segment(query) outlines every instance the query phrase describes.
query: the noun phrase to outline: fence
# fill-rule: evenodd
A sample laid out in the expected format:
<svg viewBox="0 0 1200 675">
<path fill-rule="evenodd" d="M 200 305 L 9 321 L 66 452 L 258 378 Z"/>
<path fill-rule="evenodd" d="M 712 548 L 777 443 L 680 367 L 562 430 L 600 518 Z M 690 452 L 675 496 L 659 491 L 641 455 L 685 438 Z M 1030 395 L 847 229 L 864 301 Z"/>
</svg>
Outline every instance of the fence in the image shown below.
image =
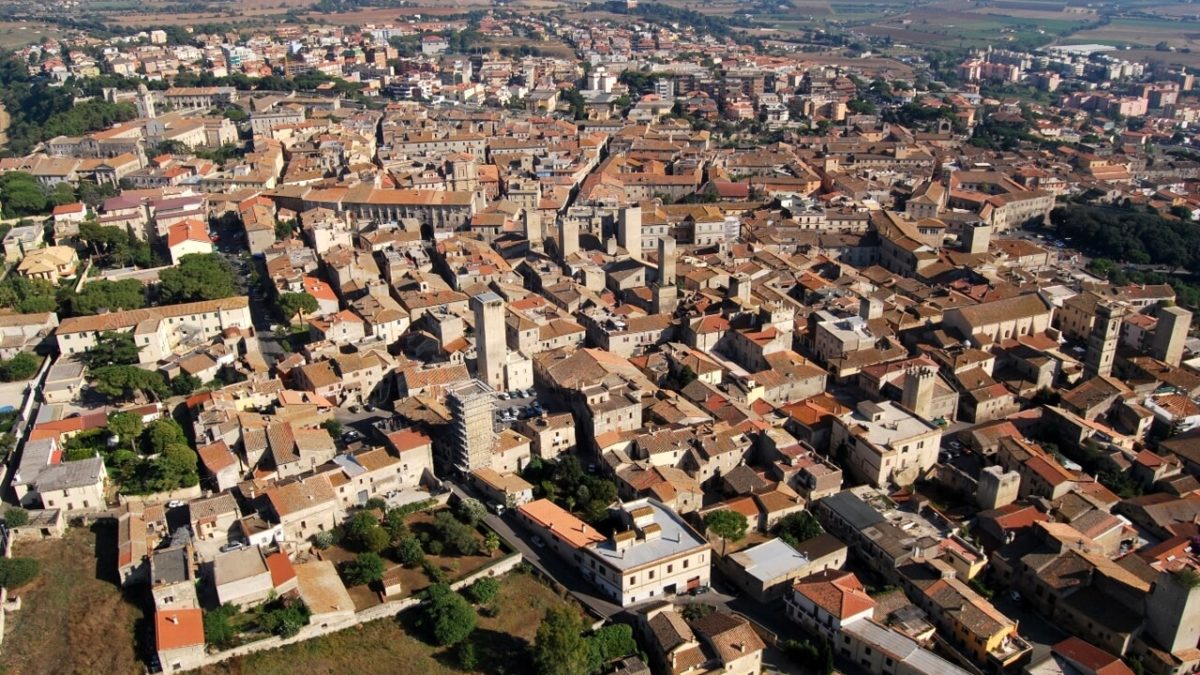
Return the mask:
<svg viewBox="0 0 1200 675">
<path fill-rule="evenodd" d="M 383 603 L 354 614 L 341 621 L 329 622 L 318 625 L 311 624 L 301 628 L 298 634 L 289 638 L 270 637 L 213 654 L 206 654 L 203 659 L 194 664 L 195 668 L 214 665 L 233 658 L 273 649 L 334 633 L 358 625 L 381 619 L 393 617 L 406 610 L 420 605 L 422 601 L 420 597 L 410 597 L 404 599 Z M 514 570 L 523 560 L 522 554 L 518 551 L 464 578 L 449 584 L 456 591 L 468 586 L 478 579 L 490 576 L 499 576 Z"/>
<path fill-rule="evenodd" d="M 162 504 L 174 500 L 191 500 L 201 497 L 203 493 L 199 485 L 186 488 L 180 488 L 175 490 L 147 495 L 118 495 L 118 503 L 122 505 L 131 503 L 147 505 Z"/>
</svg>

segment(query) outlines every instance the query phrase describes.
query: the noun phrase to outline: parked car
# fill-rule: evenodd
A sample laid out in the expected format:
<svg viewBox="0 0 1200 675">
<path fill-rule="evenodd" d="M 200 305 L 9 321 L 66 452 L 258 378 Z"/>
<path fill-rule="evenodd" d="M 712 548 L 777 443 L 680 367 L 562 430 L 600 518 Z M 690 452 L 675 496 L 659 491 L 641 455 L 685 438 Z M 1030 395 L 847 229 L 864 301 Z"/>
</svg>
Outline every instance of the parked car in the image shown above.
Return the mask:
<svg viewBox="0 0 1200 675">
<path fill-rule="evenodd" d="M 374 405 L 368 403 L 363 405 L 363 410 L 367 412 L 374 412 L 376 409 Z"/>
<path fill-rule="evenodd" d="M 220 552 L 225 553 L 241 550 L 247 547 L 246 543 L 239 541 L 233 541 L 235 542 L 230 542 L 220 547 Z"/>
<path fill-rule="evenodd" d="M 540 548 L 545 548 L 545 543 L 539 535 L 533 535 L 530 540 L 533 546 Z"/>
<path fill-rule="evenodd" d="M 167 507 L 172 509 L 178 508 L 184 506 L 186 502 L 179 500 L 172 500 L 167 503 Z"/>
<path fill-rule="evenodd" d="M 493 513 L 498 516 L 502 515 L 505 511 L 505 506 L 497 503 L 489 504 L 489 509 Z"/>
</svg>

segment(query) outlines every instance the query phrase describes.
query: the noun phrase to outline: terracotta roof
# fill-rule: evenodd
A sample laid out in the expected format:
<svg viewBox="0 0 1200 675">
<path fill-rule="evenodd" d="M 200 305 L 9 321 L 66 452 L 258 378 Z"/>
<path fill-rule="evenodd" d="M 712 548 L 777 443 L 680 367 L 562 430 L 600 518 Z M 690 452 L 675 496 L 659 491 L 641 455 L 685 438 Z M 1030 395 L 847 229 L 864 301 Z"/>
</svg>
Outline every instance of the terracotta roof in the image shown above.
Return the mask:
<svg viewBox="0 0 1200 675">
<path fill-rule="evenodd" d="M 861 583 L 853 573 L 839 570 L 827 570 L 798 580 L 794 586 L 794 590 L 812 601 L 826 611 L 840 619 L 844 619 L 874 609 L 875 601 L 867 595 Z"/>
<path fill-rule="evenodd" d="M 155 615 L 155 628 L 156 648 L 159 652 L 205 644 L 204 635 L 202 613 L 201 609 L 168 609 L 157 611 Z"/>
<path fill-rule="evenodd" d="M 520 506 L 519 511 L 525 516 L 542 527 L 550 531 L 556 536 L 575 548 L 579 548 L 604 541 L 605 537 L 571 513 L 563 509 L 547 499 L 540 499 Z"/>
</svg>

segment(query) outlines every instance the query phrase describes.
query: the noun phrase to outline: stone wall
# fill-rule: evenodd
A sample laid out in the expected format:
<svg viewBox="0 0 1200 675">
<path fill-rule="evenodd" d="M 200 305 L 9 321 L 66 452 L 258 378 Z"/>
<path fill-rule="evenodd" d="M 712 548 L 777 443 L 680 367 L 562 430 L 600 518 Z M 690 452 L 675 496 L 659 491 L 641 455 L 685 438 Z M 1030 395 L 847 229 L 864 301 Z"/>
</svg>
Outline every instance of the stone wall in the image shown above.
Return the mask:
<svg viewBox="0 0 1200 675">
<path fill-rule="evenodd" d="M 229 659 L 312 639 L 337 632 L 361 624 L 395 616 L 401 612 L 421 604 L 421 599 L 416 596 L 384 603 L 364 610 L 343 621 L 318 625 L 311 624 L 303 627 L 297 635 L 290 638 L 271 637 L 212 654 L 207 654 L 198 667 L 214 665 Z M 484 577 L 503 575 L 515 569 L 523 560 L 522 554 L 518 551 L 475 573 L 452 583 L 451 588 L 459 590 Z"/>
</svg>

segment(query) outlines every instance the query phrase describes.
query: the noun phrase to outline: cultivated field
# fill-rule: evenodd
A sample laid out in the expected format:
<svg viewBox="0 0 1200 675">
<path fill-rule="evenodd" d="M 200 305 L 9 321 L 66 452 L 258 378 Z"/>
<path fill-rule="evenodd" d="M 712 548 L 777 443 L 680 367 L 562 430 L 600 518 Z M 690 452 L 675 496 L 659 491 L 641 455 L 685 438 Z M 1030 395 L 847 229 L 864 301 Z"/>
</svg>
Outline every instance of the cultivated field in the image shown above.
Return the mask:
<svg viewBox="0 0 1200 675">
<path fill-rule="evenodd" d="M 0 22 L 0 49 L 16 49 L 41 42 L 43 38 L 48 37 L 57 39 L 65 35 L 62 31 L 50 25 L 26 22 Z"/>
</svg>

